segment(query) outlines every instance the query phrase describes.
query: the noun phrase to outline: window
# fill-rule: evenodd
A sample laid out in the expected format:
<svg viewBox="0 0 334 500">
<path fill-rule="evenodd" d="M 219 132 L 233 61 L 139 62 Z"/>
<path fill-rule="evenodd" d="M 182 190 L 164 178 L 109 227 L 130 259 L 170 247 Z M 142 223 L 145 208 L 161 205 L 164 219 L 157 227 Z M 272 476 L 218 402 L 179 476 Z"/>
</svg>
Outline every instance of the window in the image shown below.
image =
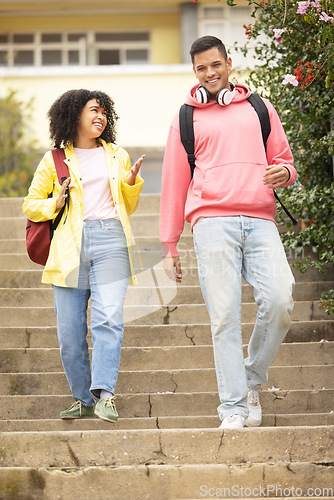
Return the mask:
<svg viewBox="0 0 334 500">
<path fill-rule="evenodd" d="M 101 65 L 116 65 L 120 64 L 119 51 L 117 50 L 105 50 L 101 49 L 99 50 L 98 51 L 98 64 Z"/>
<path fill-rule="evenodd" d="M 119 32 L 96 32 L 92 44 L 95 49 L 95 64 L 103 65 L 118 64 L 143 64 L 149 62 L 149 33 L 145 32 L 135 32 L 131 33 Z"/>
<path fill-rule="evenodd" d="M 228 53 L 232 57 L 233 67 L 242 67 L 251 66 L 253 62 L 252 59 L 246 60 L 240 52 L 235 51 L 235 43 L 241 48 L 247 40 L 245 35 L 245 31 L 242 25 L 254 22 L 251 16 L 251 7 L 247 6 L 236 6 L 232 8 L 228 6 L 206 5 L 199 8 L 199 36 L 208 35 L 212 35 L 221 39 L 225 45 Z"/>
<path fill-rule="evenodd" d="M 14 52 L 14 65 L 17 66 L 29 66 L 33 65 L 34 55 L 33 51 L 31 50 L 18 50 Z"/>
<path fill-rule="evenodd" d="M 49 32 L 0 34 L 0 67 L 33 66 L 70 66 L 101 65 L 140 64 L 148 63 L 150 58 L 150 38 L 148 32 L 91 32 Z"/>
</svg>

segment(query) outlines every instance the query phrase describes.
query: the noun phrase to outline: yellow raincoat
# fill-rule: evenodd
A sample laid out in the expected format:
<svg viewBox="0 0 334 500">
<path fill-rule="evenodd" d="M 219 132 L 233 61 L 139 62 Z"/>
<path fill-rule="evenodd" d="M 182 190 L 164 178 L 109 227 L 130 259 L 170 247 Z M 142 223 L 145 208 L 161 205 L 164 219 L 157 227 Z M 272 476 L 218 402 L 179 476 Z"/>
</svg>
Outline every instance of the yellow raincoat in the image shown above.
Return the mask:
<svg viewBox="0 0 334 500">
<path fill-rule="evenodd" d="M 42 282 L 67 287 L 77 287 L 78 283 L 82 233 L 83 225 L 83 188 L 80 167 L 72 145 L 65 148 L 66 161 L 71 179 L 69 212 L 66 207 L 64 214 L 51 242 L 50 252 L 42 276 Z M 138 284 L 134 273 L 132 245 L 132 235 L 129 217 L 137 208 L 144 181 L 138 174 L 134 186 L 127 185 L 126 178 L 131 167 L 131 163 L 128 153 L 120 147 L 99 139 L 106 153 L 108 173 L 112 197 L 126 236 L 129 255 L 131 274 L 130 283 Z M 30 220 L 37 222 L 53 219 L 57 216 L 56 203 L 60 188 L 51 151 L 48 151 L 39 164 L 33 178 L 28 194 L 23 203 L 23 212 Z M 53 197 L 48 197 L 51 192 Z"/>
</svg>

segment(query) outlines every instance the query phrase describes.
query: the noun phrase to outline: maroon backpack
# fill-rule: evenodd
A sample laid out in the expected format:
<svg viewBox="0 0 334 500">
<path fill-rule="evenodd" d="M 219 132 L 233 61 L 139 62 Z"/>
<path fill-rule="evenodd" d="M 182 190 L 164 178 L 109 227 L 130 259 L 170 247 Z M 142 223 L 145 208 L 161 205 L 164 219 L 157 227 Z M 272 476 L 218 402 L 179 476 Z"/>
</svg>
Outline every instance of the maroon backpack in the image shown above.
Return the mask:
<svg viewBox="0 0 334 500">
<path fill-rule="evenodd" d="M 50 220 L 39 222 L 34 222 L 28 219 L 27 218 L 26 237 L 26 245 L 29 258 L 34 262 L 38 264 L 45 265 L 49 254 L 50 246 L 54 231 L 55 231 L 63 215 L 66 205 L 69 206 L 69 188 L 67 187 L 66 192 L 67 196 L 65 205 L 62 208 L 54 221 Z M 64 149 L 51 149 L 57 173 L 58 179 L 60 186 L 69 176 L 68 166 L 64 163 L 65 157 Z"/>
</svg>

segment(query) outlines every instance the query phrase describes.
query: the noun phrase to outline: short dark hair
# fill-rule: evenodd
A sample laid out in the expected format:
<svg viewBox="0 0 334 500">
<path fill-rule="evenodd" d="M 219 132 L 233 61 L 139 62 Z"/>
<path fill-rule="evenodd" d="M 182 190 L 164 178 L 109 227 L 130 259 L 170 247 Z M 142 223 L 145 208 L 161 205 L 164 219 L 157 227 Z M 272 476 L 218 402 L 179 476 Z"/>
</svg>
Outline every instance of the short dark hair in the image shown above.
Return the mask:
<svg viewBox="0 0 334 500">
<path fill-rule="evenodd" d="M 194 41 L 191 47 L 190 53 L 192 62 L 194 65 L 194 57 L 196 54 L 204 52 L 212 48 L 217 47 L 219 51 L 227 61 L 227 52 L 225 46 L 222 41 L 218 38 L 214 36 L 206 35 L 208 36 L 203 36 L 199 38 Z"/>
<path fill-rule="evenodd" d="M 85 89 L 74 89 L 66 92 L 59 97 L 52 105 L 48 113 L 48 117 L 50 121 L 49 127 L 51 140 L 55 148 L 65 147 L 75 141 L 77 133 L 79 119 L 82 111 L 87 102 L 95 98 L 99 105 L 104 108 L 107 114 L 107 125 L 100 137 L 107 142 L 114 142 L 116 138 L 116 123 L 118 117 L 115 111 L 113 100 L 105 93 L 100 91 L 92 91 Z"/>
</svg>

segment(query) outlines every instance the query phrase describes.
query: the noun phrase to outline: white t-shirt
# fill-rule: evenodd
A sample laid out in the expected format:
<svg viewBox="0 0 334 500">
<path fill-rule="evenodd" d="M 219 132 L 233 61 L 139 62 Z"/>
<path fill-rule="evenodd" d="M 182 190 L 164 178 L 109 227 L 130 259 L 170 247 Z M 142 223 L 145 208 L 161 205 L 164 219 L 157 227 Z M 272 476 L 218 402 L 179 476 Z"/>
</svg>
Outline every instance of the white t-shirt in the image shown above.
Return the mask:
<svg viewBox="0 0 334 500">
<path fill-rule="evenodd" d="M 118 216 L 112 197 L 107 170 L 106 155 L 103 147 L 97 147 L 99 148 L 89 149 L 74 148 L 75 153 L 79 162 L 82 176 L 83 188 L 83 212 L 84 220 L 93 219 L 104 219 L 117 218 Z"/>
</svg>

